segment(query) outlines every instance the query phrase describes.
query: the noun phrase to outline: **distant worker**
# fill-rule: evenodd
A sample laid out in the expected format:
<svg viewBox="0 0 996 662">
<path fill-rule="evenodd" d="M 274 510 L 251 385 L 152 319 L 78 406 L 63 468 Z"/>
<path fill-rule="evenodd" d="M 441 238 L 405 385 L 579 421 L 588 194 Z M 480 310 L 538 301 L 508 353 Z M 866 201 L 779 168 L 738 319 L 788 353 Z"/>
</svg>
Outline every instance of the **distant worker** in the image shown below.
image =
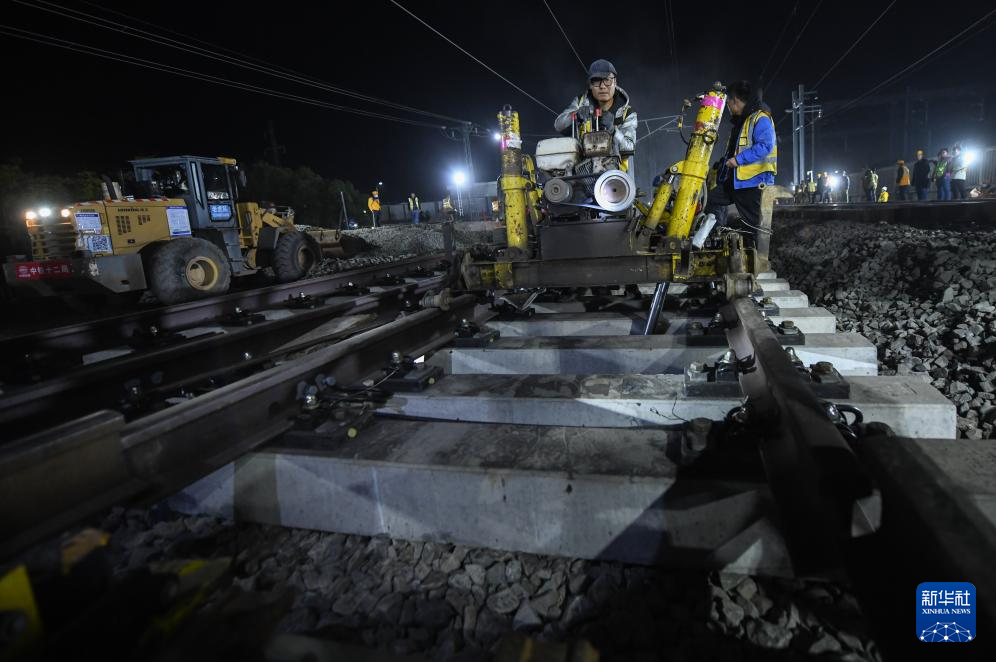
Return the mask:
<svg viewBox="0 0 996 662">
<path fill-rule="evenodd" d="M 750 82 L 743 80 L 734 83 L 728 87 L 728 98 L 726 106 L 733 120 L 729 141 L 722 162 L 717 163 L 716 186 L 708 192 L 708 202 L 704 213 L 714 213 L 719 227 L 726 225 L 727 206 L 734 204 L 741 215 L 741 223 L 750 230 L 756 245 L 760 222 L 762 188 L 773 185 L 777 171 L 777 147 L 773 121 L 769 107 L 761 101 Z"/>
<path fill-rule="evenodd" d="M 408 204 L 411 214 L 412 222 L 413 226 L 419 224 L 421 211 L 420 202 L 418 197 L 413 191 L 408 198 Z"/>
<path fill-rule="evenodd" d="M 932 178 L 935 182 L 938 201 L 947 201 L 951 200 L 951 179 L 950 158 L 947 148 L 943 148 L 939 151 L 937 160 L 935 163 L 932 174 Z"/>
<path fill-rule="evenodd" d="M 928 199 L 930 184 L 930 172 L 931 168 L 927 159 L 925 159 L 923 150 L 917 150 L 916 155 L 917 159 L 913 167 L 912 174 L 912 185 L 915 190 L 916 196 L 918 201 L 924 201 Z"/>
<path fill-rule="evenodd" d="M 950 164 L 951 174 L 951 185 L 952 199 L 959 200 L 968 199 L 968 188 L 966 184 L 967 174 L 967 162 L 960 145 L 956 144 L 953 149 L 953 157 Z"/>
<path fill-rule="evenodd" d="M 373 190 L 370 197 L 368 199 L 368 208 L 370 212 L 372 220 L 372 227 L 376 228 L 378 222 L 381 209 L 381 205 L 379 197 L 379 190 Z"/>
<path fill-rule="evenodd" d="M 878 196 L 877 202 L 882 203 L 887 203 L 889 200 L 889 194 L 886 186 L 883 186 Z"/>
<path fill-rule="evenodd" d="M 588 70 L 588 91 L 570 102 L 570 104 L 556 119 L 554 125 L 556 131 L 567 136 L 572 135 L 575 118 L 590 116 L 593 130 L 596 125 L 602 130 L 610 132 L 613 138 L 614 152 L 620 157 L 622 170 L 629 170 L 629 157 L 635 152 L 637 124 L 637 112 L 631 106 L 628 94 L 618 85 L 616 69 L 608 60 L 598 59 L 592 63 Z M 595 115 L 596 108 L 600 114 L 596 119 Z"/>
<path fill-rule="evenodd" d="M 842 171 L 841 176 L 841 191 L 839 200 L 844 203 L 849 203 L 849 190 L 851 182 L 849 175 L 846 171 Z"/>
<path fill-rule="evenodd" d="M 817 199 L 817 185 L 813 177 L 812 173 L 809 173 L 809 178 L 806 184 L 807 191 L 809 196 L 809 204 L 815 204 Z"/>
<path fill-rule="evenodd" d="M 865 198 L 867 202 L 875 202 L 878 189 L 878 176 L 876 172 L 870 168 L 866 168 L 863 177 L 862 183 L 865 194 Z"/>
<path fill-rule="evenodd" d="M 895 183 L 898 188 L 898 199 L 902 201 L 906 201 L 910 199 L 910 191 L 911 177 L 909 168 L 905 164 L 904 159 L 897 161 L 897 170 Z"/>
<path fill-rule="evenodd" d="M 821 203 L 832 203 L 832 196 L 833 188 L 831 179 L 828 172 L 824 172 L 822 175 L 823 191 L 821 199 Z"/>
</svg>

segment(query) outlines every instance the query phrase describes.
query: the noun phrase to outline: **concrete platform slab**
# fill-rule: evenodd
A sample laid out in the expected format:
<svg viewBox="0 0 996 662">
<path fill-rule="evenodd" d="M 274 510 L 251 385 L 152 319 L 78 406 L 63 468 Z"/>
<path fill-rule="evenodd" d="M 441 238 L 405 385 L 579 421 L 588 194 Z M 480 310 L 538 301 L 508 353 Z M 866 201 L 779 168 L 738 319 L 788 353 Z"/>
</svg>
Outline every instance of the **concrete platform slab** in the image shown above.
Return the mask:
<svg viewBox="0 0 996 662">
<path fill-rule="evenodd" d="M 451 374 L 681 374 L 692 361 L 715 362 L 725 350 L 720 347 L 689 347 L 684 336 L 666 335 L 648 336 L 603 336 L 579 337 L 501 338 L 486 349 L 470 348 L 445 348 L 435 353 L 428 361 Z M 843 375 L 877 375 L 877 350 L 872 343 L 856 333 L 806 335 L 807 344 L 794 347 L 797 355 L 807 365 L 822 361 L 831 361 Z"/>
<path fill-rule="evenodd" d="M 396 394 L 377 412 L 384 415 L 471 422 L 615 428 L 650 426 L 674 426 L 696 417 L 720 420 L 742 401 L 736 398 L 688 398 L 682 393 L 682 375 L 448 375 L 424 392 Z M 851 398 L 839 402 L 856 405 L 863 413 L 866 422 L 881 422 L 890 426 L 898 436 L 917 438 L 954 438 L 956 434 L 956 407 L 940 393 L 920 378 L 891 376 L 871 377 L 848 377 L 851 384 Z"/>
<path fill-rule="evenodd" d="M 488 327 L 499 331 L 502 337 L 581 336 L 599 336 L 628 335 L 642 332 L 646 319 L 646 312 L 633 310 L 624 312 L 601 311 L 585 313 L 557 313 L 537 314 L 532 318 L 520 320 L 492 320 L 487 323 Z M 793 320 L 803 333 L 833 333 L 837 330 L 835 317 L 824 308 L 782 309 L 779 315 L 769 316 L 776 324 L 785 319 Z M 668 323 L 667 334 L 684 333 L 689 322 L 696 321 L 706 324 L 710 321 L 708 317 L 687 317 L 678 312 L 664 311 L 660 317 Z"/>
<path fill-rule="evenodd" d="M 186 513 L 209 513 L 253 522 L 364 535 L 382 535 L 411 540 L 429 540 L 523 552 L 657 565 L 705 567 L 752 574 L 789 575 L 791 567 L 782 538 L 775 528 L 772 500 L 756 461 L 749 458 L 714 469 L 701 466 L 680 469 L 668 456 L 678 439 L 662 430 L 618 430 L 399 421 L 378 421 L 355 439 L 321 448 L 321 440 L 286 437 L 281 444 L 250 454 L 184 489 L 170 500 L 170 506 Z"/>
</svg>

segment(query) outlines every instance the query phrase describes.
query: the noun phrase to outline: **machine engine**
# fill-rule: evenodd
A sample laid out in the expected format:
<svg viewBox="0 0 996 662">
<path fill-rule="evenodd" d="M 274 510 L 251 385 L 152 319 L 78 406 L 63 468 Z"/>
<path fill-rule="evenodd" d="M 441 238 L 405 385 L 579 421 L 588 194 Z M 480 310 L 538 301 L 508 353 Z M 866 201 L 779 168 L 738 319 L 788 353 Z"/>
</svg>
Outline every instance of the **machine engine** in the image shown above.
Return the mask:
<svg viewBox="0 0 996 662">
<path fill-rule="evenodd" d="M 612 216 L 616 218 L 629 217 L 636 197 L 636 188 L 634 178 L 622 169 L 620 156 L 613 152 L 612 135 L 606 131 L 592 131 L 583 134 L 579 139 L 572 136 L 542 140 L 538 143 L 536 153 L 537 181 L 542 190 L 541 202 L 546 217 L 554 221 L 588 221 Z"/>
</svg>

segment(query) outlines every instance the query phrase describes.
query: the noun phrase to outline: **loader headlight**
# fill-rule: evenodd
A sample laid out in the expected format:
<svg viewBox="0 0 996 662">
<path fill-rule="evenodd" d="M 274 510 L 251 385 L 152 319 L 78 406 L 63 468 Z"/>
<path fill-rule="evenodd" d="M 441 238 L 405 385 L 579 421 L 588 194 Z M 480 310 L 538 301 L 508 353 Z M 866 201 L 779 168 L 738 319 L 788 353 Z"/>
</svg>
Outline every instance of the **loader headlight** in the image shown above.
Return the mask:
<svg viewBox="0 0 996 662">
<path fill-rule="evenodd" d="M 67 208 L 63 208 L 60 212 L 60 216 L 63 218 L 69 218 L 71 214 L 71 210 Z"/>
<path fill-rule="evenodd" d="M 51 208 L 45 207 L 39 208 L 37 213 L 40 218 L 47 218 L 51 216 L 52 212 Z"/>
<path fill-rule="evenodd" d="M 38 219 L 38 213 L 33 210 L 28 210 L 25 214 L 25 219 L 29 221 Z"/>
<path fill-rule="evenodd" d="M 972 165 L 978 158 L 978 152 L 975 150 L 970 150 L 965 152 L 964 159 L 964 163 L 966 167 Z"/>
</svg>

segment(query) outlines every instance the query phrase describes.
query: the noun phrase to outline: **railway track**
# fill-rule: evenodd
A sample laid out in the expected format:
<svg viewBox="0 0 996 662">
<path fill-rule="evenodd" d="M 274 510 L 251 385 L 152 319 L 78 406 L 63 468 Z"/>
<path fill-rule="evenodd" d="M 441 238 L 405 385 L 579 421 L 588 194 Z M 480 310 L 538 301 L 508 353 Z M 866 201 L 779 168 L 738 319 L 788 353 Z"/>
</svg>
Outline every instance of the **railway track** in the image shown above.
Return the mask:
<svg viewBox="0 0 996 662">
<path fill-rule="evenodd" d="M 471 295 L 456 296 L 442 308 L 423 298 L 445 286 L 448 274 L 429 271 L 434 255 L 404 284 L 371 285 L 393 267 L 369 271 L 370 294 L 355 292 L 347 299 L 246 326 L 266 333 L 226 332 L 109 360 L 101 371 L 87 367 L 28 388 L 20 401 L 0 399 L 5 425 L 66 421 L 0 448 L 3 539 L 7 555 L 122 502 L 148 503 L 167 497 L 189 512 L 239 512 L 244 519 L 286 526 L 415 539 L 441 540 L 535 553 L 653 564 L 717 567 L 744 572 L 837 578 L 862 576 L 868 586 L 879 585 L 902 565 L 890 554 L 912 544 L 936 567 L 996 588 L 985 550 L 996 549 L 996 531 L 977 505 L 981 489 L 957 480 L 958 454 L 942 458 L 937 449 L 954 450 L 954 406 L 916 377 L 878 377 L 874 346 L 854 334 L 837 334 L 831 317 L 769 273 L 759 296 L 724 304 L 687 290 L 662 313 L 653 336 L 638 335 L 647 315 L 640 302 L 612 295 L 565 301 L 549 292 L 523 311 L 486 309 Z M 120 389 L 131 360 L 165 377 L 142 393 L 154 400 L 174 395 L 167 408 L 121 407 Z M 168 330 L 212 322 L 233 310 L 218 304 L 170 313 Z M 79 351 L 87 331 L 43 335 L 50 346 Z M 196 397 L 176 398 L 177 387 L 225 375 Z M 103 323 L 132 333 L 155 320 L 144 317 Z M 345 273 L 326 282 L 326 295 L 359 276 Z M 294 293 L 253 295 L 273 306 Z M 856 548 L 860 562 L 875 559 L 876 573 L 855 567 Z M 253 355 L 245 366 L 231 363 L 246 350 Z M 909 476 L 916 491 L 896 477 Z"/>
</svg>

